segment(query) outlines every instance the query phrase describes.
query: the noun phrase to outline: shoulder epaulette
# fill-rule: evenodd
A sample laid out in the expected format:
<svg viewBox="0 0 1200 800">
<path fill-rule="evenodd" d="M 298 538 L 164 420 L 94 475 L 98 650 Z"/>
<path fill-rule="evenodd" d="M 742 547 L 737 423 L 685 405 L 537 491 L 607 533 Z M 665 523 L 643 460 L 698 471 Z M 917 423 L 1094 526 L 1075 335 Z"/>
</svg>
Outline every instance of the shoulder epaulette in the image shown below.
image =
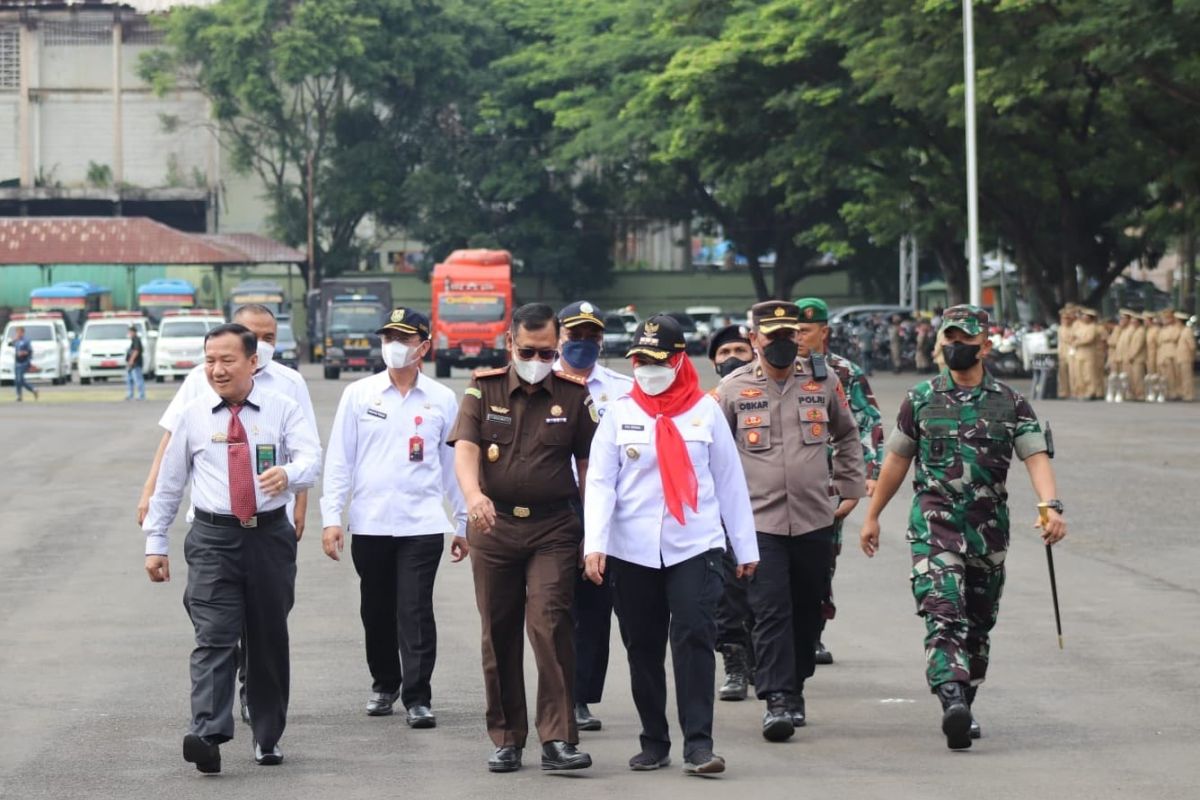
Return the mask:
<svg viewBox="0 0 1200 800">
<path fill-rule="evenodd" d="M 586 387 L 587 383 L 585 378 L 560 371 L 555 370 L 554 375 L 558 378 L 572 382 L 582 386 Z"/>
<path fill-rule="evenodd" d="M 473 373 L 473 378 L 483 378 L 508 374 L 507 373 L 511 367 L 507 365 L 502 367 L 477 369 Z"/>
</svg>

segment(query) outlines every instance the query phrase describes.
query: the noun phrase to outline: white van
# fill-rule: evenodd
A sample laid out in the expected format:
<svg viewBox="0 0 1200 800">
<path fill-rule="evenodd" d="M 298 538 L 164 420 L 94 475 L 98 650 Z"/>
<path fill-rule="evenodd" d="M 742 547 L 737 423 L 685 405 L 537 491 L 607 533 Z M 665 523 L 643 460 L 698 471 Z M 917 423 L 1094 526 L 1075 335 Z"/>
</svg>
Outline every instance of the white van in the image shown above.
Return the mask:
<svg viewBox="0 0 1200 800">
<path fill-rule="evenodd" d="M 125 379 L 126 354 L 129 348 L 128 330 L 131 324 L 136 327 L 144 349 L 143 360 L 143 374 L 148 377 L 154 373 L 154 350 L 150 336 L 149 322 L 143 314 L 136 312 L 108 312 L 90 312 L 81 333 L 78 357 L 78 368 L 81 384 L 88 385 L 94 380 L 105 380 L 112 378 Z"/>
<path fill-rule="evenodd" d="M 225 318 L 219 311 L 203 309 L 191 309 L 164 312 L 159 328 L 155 351 L 155 377 L 158 382 L 163 382 L 168 378 L 181 380 L 196 366 L 204 362 L 203 340 L 208 331 L 225 323 Z"/>
<path fill-rule="evenodd" d="M 15 330 L 20 327 L 24 327 L 26 338 L 30 341 L 33 353 L 26 379 L 32 383 L 48 381 L 56 386 L 71 381 L 70 337 L 60 313 L 15 313 L 6 327 L 0 347 L 0 385 L 11 385 L 15 378 L 15 352 L 13 346 Z"/>
</svg>

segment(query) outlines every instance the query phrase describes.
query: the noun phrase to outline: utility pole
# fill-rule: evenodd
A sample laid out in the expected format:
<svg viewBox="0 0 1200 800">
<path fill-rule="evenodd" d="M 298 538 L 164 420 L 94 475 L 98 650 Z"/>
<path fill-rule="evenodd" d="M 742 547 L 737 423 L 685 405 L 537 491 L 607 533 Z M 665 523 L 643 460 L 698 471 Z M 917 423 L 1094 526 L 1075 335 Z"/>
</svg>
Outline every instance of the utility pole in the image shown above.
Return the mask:
<svg viewBox="0 0 1200 800">
<path fill-rule="evenodd" d="M 307 157 L 307 251 L 308 285 L 309 290 L 317 288 L 317 284 L 315 268 L 315 229 L 314 206 L 314 156 L 310 150 Z"/>
<path fill-rule="evenodd" d="M 981 271 L 979 241 L 977 155 L 976 150 L 976 119 L 973 9 L 973 0 L 963 0 L 964 67 L 965 77 L 965 107 L 967 176 L 969 283 L 969 303 L 980 306 L 982 300 Z"/>
</svg>

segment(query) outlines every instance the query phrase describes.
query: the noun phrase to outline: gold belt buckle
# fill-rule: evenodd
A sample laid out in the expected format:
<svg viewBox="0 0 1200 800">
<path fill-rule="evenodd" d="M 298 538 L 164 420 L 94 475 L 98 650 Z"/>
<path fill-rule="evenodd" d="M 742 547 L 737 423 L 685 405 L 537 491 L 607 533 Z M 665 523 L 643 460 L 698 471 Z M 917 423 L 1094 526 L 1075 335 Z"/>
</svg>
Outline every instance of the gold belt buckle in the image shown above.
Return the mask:
<svg viewBox="0 0 1200 800">
<path fill-rule="evenodd" d="M 518 506 L 513 508 L 513 516 L 520 518 L 528 518 L 531 514 L 531 510 L 527 507 Z"/>
<path fill-rule="evenodd" d="M 258 523 L 257 515 L 253 515 L 248 520 L 244 521 L 239 520 L 239 524 L 244 528 L 256 528 Z"/>
</svg>

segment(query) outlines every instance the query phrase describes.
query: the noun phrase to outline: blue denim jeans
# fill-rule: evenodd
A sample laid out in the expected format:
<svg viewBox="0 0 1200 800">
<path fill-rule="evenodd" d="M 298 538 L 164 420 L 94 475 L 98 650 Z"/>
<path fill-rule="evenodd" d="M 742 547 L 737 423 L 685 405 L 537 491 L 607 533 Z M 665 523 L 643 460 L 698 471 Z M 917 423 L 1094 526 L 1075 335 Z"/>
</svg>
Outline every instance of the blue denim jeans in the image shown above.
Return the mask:
<svg viewBox="0 0 1200 800">
<path fill-rule="evenodd" d="M 127 394 L 126 399 L 132 399 L 134 396 L 135 386 L 138 393 L 138 400 L 146 400 L 145 385 L 142 367 L 127 368 L 126 376 Z"/>
<path fill-rule="evenodd" d="M 26 375 L 28 370 L 29 364 L 14 363 L 14 383 L 18 400 L 22 400 L 22 392 L 23 388 L 36 395 L 37 391 L 26 379 Z"/>
</svg>

